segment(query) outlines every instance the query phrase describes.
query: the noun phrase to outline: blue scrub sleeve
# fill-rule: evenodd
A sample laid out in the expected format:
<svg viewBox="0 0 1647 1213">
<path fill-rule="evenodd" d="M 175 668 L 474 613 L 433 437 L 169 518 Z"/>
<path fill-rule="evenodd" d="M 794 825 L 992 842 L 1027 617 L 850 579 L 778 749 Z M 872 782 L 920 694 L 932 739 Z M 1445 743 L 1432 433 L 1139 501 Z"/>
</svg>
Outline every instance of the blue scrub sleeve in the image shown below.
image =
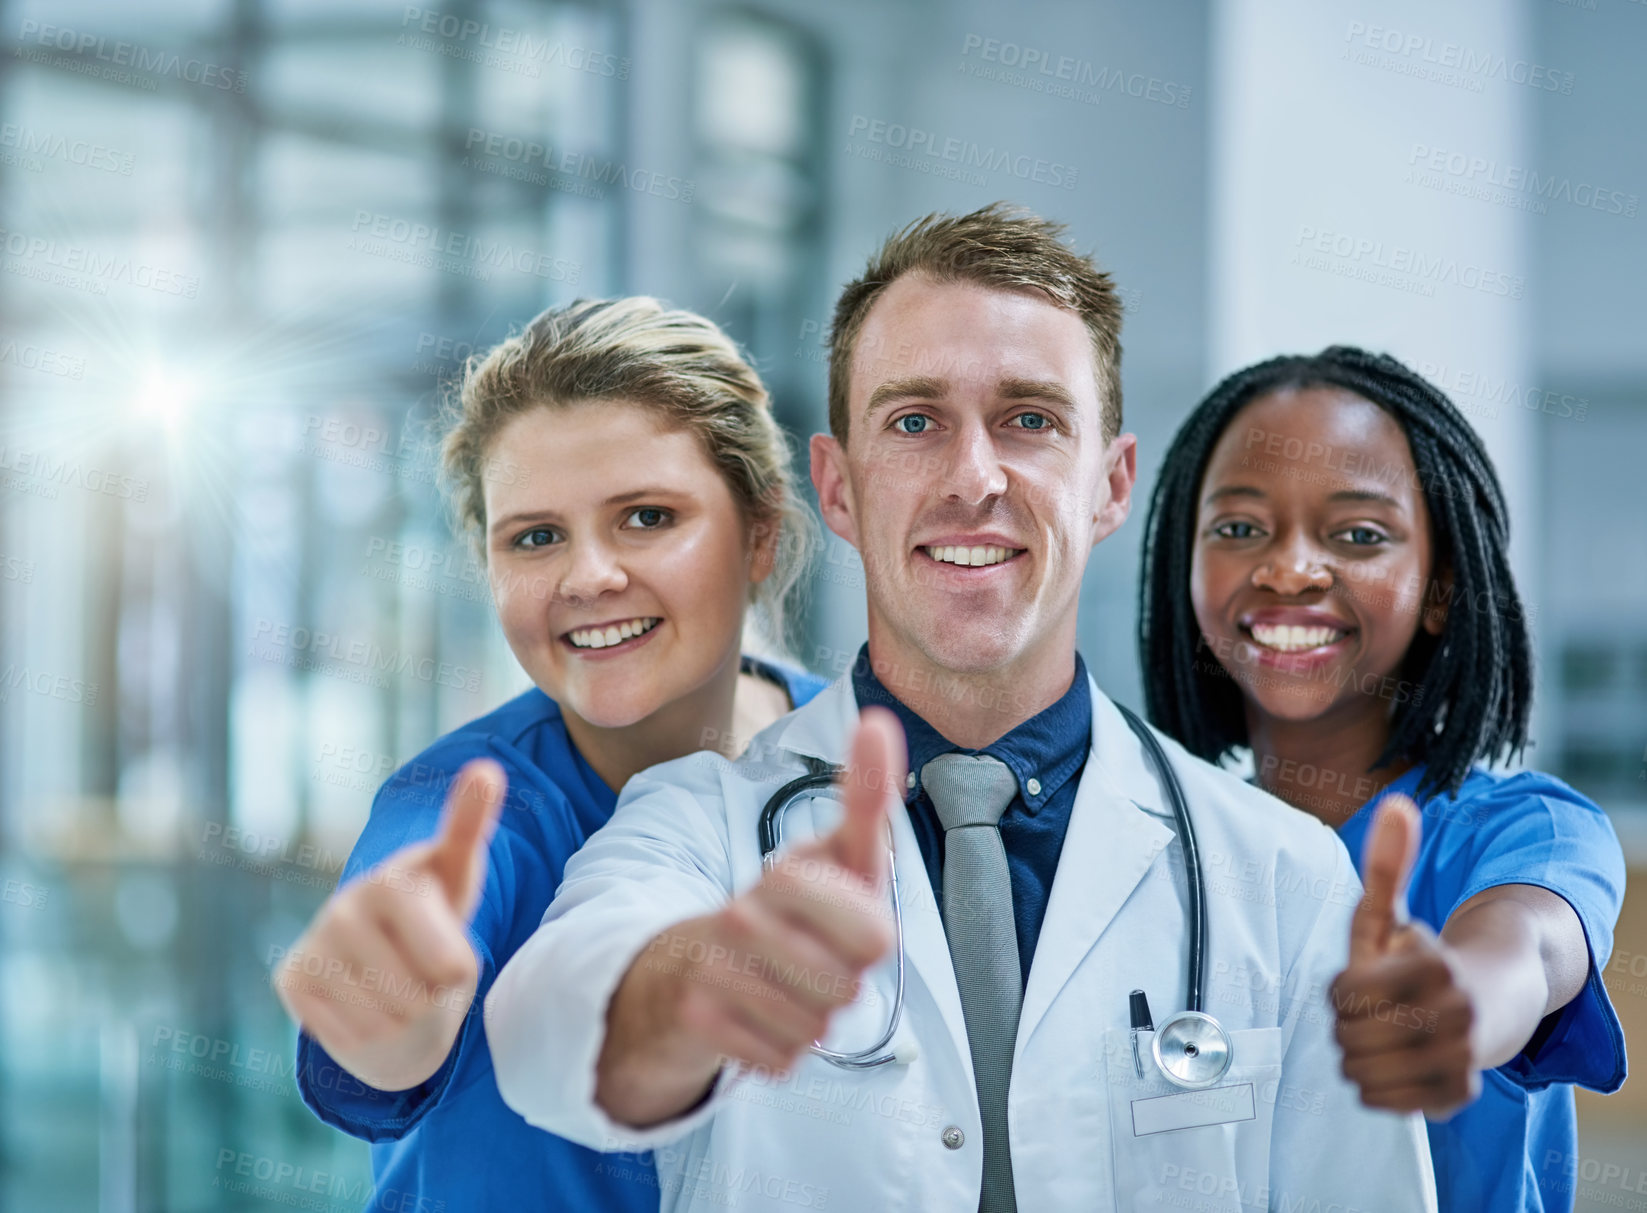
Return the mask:
<svg viewBox="0 0 1647 1213">
<path fill-rule="evenodd" d="M 487 755 L 502 762 L 511 787 L 500 824 L 489 845 L 486 884 L 467 932 L 479 964 L 479 984 L 454 1045 L 441 1067 L 427 1081 L 409 1090 L 389 1092 L 365 1084 L 342 1067 L 307 1032 L 299 1031 L 295 1070 L 301 1099 L 324 1123 L 371 1142 L 396 1141 L 405 1135 L 438 1103 L 467 1054 L 479 1049 L 490 1070 L 481 1009 L 497 973 L 496 953 L 507 945 L 516 897 L 517 874 L 523 866 L 528 873 L 543 863 L 518 865 L 516 852 L 527 845 L 520 837 L 510 813 L 524 808 L 535 813 L 545 809 L 545 782 L 522 774 L 518 765 L 494 750 Z M 345 867 L 341 884 L 357 878 L 404 846 L 431 838 L 436 833 L 447 787 L 469 753 L 450 765 L 444 775 L 413 769 L 429 763 L 409 764 L 379 790 L 368 822 Z"/>
<path fill-rule="evenodd" d="M 1543 887 L 1569 902 L 1581 923 L 1589 953 L 1589 970 L 1581 993 L 1547 1019 L 1526 1050 L 1500 1068 L 1502 1074 L 1530 1091 L 1568 1081 L 1605 1094 L 1618 1090 L 1625 1078 L 1626 1059 L 1622 1029 L 1602 980 L 1624 894 L 1625 868 L 1621 849 L 1610 820 L 1600 808 L 1565 785 L 1532 771 L 1501 780 L 1477 809 L 1477 837 L 1469 880 L 1446 916 L 1484 890 L 1511 883 Z"/>
<path fill-rule="evenodd" d="M 470 937 L 480 963 L 481 980 L 453 1047 L 439 1069 L 420 1085 L 403 1091 L 384 1091 L 364 1083 L 340 1065 L 305 1030 L 299 1033 L 296 1069 L 299 1089 L 303 1101 L 323 1123 L 369 1142 L 377 1143 L 401 1140 L 440 1101 L 467 1052 L 486 1049 L 482 1019 L 483 1002 L 496 976 L 496 965 L 471 930 Z"/>
</svg>

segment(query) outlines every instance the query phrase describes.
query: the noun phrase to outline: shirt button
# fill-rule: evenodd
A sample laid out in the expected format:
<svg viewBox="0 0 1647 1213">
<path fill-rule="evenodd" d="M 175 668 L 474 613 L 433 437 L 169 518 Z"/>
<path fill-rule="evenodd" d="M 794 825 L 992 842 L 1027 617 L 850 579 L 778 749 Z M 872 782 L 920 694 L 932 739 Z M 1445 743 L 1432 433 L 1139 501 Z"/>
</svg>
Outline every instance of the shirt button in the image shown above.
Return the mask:
<svg viewBox="0 0 1647 1213">
<path fill-rule="evenodd" d="M 945 1147 L 951 1150 L 959 1149 L 964 1143 L 964 1133 L 959 1127 L 952 1125 L 942 1130 L 941 1139 Z"/>
<path fill-rule="evenodd" d="M 1041 785 L 1038 779 L 1031 777 L 1026 781 L 1026 790 L 1030 796 L 1036 796 L 1040 794 L 1041 790 Z"/>
<path fill-rule="evenodd" d="M 909 771 L 906 776 L 906 788 L 913 789 L 916 785 L 917 777 L 915 771 Z"/>
</svg>

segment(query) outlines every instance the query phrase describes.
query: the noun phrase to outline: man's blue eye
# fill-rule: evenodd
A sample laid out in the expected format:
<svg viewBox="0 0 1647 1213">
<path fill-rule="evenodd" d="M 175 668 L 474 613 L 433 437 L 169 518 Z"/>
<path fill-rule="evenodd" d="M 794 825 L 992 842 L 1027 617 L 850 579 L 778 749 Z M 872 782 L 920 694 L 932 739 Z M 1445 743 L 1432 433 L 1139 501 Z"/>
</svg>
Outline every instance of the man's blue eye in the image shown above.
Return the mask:
<svg viewBox="0 0 1647 1213">
<path fill-rule="evenodd" d="M 1014 420 L 1022 422 L 1021 428 L 1036 430 L 1050 428 L 1051 423 L 1049 418 L 1044 415 L 1036 413 L 1024 413 L 1018 415 Z"/>
<path fill-rule="evenodd" d="M 910 414 L 900 418 L 895 423 L 904 433 L 915 434 L 924 432 L 931 419 L 921 414 Z"/>
</svg>

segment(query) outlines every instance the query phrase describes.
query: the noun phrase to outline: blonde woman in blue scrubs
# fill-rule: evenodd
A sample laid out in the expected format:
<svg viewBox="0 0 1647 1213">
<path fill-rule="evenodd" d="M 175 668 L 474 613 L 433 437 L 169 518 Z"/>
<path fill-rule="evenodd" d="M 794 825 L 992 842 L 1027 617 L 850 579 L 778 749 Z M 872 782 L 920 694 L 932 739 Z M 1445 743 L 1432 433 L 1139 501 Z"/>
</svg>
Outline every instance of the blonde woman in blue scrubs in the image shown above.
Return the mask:
<svg viewBox="0 0 1647 1213">
<path fill-rule="evenodd" d="M 534 688 L 437 741 L 382 786 L 338 887 L 273 976 L 277 992 L 300 1028 L 297 1074 L 302 1098 L 324 1122 L 373 1143 L 374 1209 L 655 1211 L 660 1200 L 653 1169 L 643 1160 L 614 1161 L 529 1126 L 500 1100 L 479 1008 L 497 972 L 538 925 L 568 858 L 612 813 L 619 788 L 640 769 L 705 748 L 732 754 L 756 732 L 821 690 L 821 679 L 744 654 L 746 612 L 755 605 L 770 636 L 783 636 L 783 609 L 813 531 L 792 490 L 789 449 L 755 370 L 711 321 L 640 296 L 552 308 L 469 367 L 441 456 L 455 517 L 485 558 L 500 626 Z"/>
</svg>

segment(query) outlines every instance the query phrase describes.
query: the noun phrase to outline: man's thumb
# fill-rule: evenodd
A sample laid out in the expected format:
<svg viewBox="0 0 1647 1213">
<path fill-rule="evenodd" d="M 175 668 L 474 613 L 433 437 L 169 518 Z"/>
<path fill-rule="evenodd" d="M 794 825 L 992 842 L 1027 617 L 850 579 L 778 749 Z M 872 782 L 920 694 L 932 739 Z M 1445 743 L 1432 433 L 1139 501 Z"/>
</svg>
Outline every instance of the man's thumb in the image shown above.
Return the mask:
<svg viewBox="0 0 1647 1213">
<path fill-rule="evenodd" d="M 888 796 L 902 794 L 906 779 L 905 741 L 897 718 L 885 708 L 871 707 L 863 711 L 852 741 L 848 765 L 839 789 L 845 806 L 844 818 L 826 843 L 834 859 L 845 868 L 875 881 L 883 877 L 886 865 Z"/>
<path fill-rule="evenodd" d="M 451 904 L 466 916 L 471 911 L 485 874 L 484 857 L 501 810 L 508 781 L 501 767 L 491 759 L 475 759 L 462 767 L 448 792 L 429 865 Z"/>
<path fill-rule="evenodd" d="M 1405 795 L 1393 794 L 1381 800 L 1364 846 L 1362 872 L 1365 893 L 1351 920 L 1350 960 L 1373 959 L 1387 951 L 1392 930 L 1405 918 L 1405 891 L 1419 843 L 1420 815 L 1415 803 Z"/>
</svg>

